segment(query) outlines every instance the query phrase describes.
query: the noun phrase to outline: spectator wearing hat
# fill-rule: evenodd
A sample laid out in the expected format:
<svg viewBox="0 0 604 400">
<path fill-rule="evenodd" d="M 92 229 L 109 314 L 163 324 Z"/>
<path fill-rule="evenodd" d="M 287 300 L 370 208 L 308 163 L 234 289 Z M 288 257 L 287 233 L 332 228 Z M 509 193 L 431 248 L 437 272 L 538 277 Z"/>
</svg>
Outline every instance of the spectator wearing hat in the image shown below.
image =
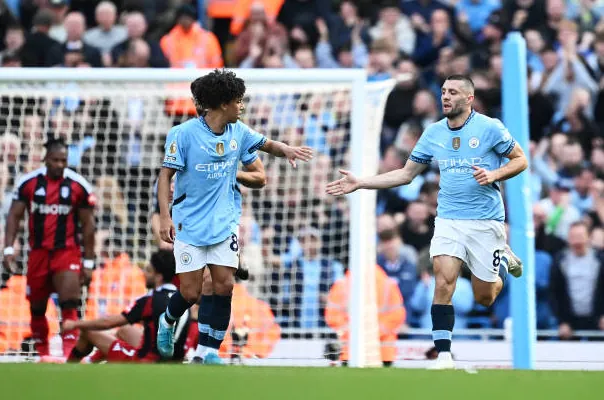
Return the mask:
<svg viewBox="0 0 604 400">
<path fill-rule="evenodd" d="M 49 0 L 48 2 L 49 8 L 52 13 L 52 23 L 51 27 L 49 31 L 49 36 L 55 40 L 61 43 L 65 42 L 67 39 L 67 33 L 66 28 L 64 25 L 64 21 L 68 12 L 69 8 L 69 0 Z"/>
<path fill-rule="evenodd" d="M 221 48 L 216 36 L 212 33 L 202 28 L 196 20 L 197 16 L 195 9 L 191 5 L 183 4 L 178 9 L 176 15 L 176 24 L 172 30 L 161 39 L 160 44 L 163 51 L 173 68 L 219 68 L 223 66 L 223 62 Z"/>
<path fill-rule="evenodd" d="M 553 234 L 560 239 L 567 241 L 569 228 L 574 223 L 580 220 L 581 216 L 580 212 L 571 202 L 570 192 L 573 188 L 573 184 L 571 179 L 560 178 L 553 186 L 550 190 L 549 197 L 542 200 L 539 203 L 543 210 L 546 218 L 545 229 L 545 234 Z"/>
</svg>

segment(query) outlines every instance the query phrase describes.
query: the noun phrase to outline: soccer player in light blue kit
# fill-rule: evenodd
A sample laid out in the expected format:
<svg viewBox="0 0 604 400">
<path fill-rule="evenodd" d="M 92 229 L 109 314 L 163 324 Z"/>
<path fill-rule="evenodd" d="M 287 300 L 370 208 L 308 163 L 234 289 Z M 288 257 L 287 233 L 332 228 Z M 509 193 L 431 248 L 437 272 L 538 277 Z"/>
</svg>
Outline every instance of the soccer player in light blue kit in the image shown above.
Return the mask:
<svg viewBox="0 0 604 400">
<path fill-rule="evenodd" d="M 265 186 L 266 182 L 266 175 L 263 163 L 256 152 L 251 153 L 243 153 L 241 161 L 243 165 L 243 170 L 237 171 L 236 177 L 233 183 L 234 207 L 234 218 L 232 231 L 239 237 L 239 224 L 242 213 L 242 197 L 239 184 L 251 188 L 259 189 Z M 198 344 L 190 363 L 196 364 L 211 363 L 207 360 L 209 353 L 214 353 L 212 348 L 209 345 L 211 328 L 210 324 L 214 317 L 215 309 L 213 306 L 213 285 L 211 275 L 206 271 L 204 272 L 201 296 L 197 313 L 198 317 L 198 325 L 199 331 Z M 241 262 L 241 258 L 239 255 L 239 264 L 234 277 L 246 281 L 249 277 L 249 272 Z M 241 255 L 241 248 L 238 243 L 238 254 Z M 218 360 L 211 354 L 210 359 Z"/>
<path fill-rule="evenodd" d="M 498 182 L 511 178 L 527 168 L 528 162 L 523 151 L 500 121 L 475 112 L 472 108 L 474 97 L 474 84 L 467 76 L 454 75 L 447 78 L 442 87 L 441 96 L 445 118 L 428 126 L 420 138 L 403 168 L 376 176 L 359 179 L 347 171 L 340 170 L 344 177 L 327 185 L 327 193 L 334 195 L 343 195 L 359 189 L 385 189 L 408 184 L 432 162 L 437 163 L 441 174 L 435 230 L 430 249 L 436 283 L 432 307 L 433 339 L 439 356 L 432 368 L 439 369 L 455 368 L 450 352 L 455 313 L 451 301 L 457 279 L 464 261 L 472 271 L 472 286 L 476 302 L 489 307 L 502 289 L 508 272 L 518 278 L 522 273 L 522 264 L 507 245 L 504 223 L 504 207 Z M 503 158 L 508 158 L 509 162 L 503 164 Z"/>
<path fill-rule="evenodd" d="M 235 204 L 234 185 L 238 164 L 246 155 L 261 150 L 278 157 L 286 157 L 295 168 L 296 160 L 309 161 L 313 151 L 307 147 L 292 147 L 280 142 L 273 141 L 254 131 L 238 120 L 243 110 L 244 82 L 231 71 L 217 70 L 196 80 L 190 86 L 200 117 L 190 120 L 171 129 L 166 140 L 164 161 L 158 180 L 158 194 L 160 210 L 160 235 L 162 240 L 173 243 L 177 274 L 180 280 L 180 289 L 172 296 L 165 312 L 160 319 L 157 335 L 158 350 L 163 357 L 170 358 L 174 347 L 173 340 L 175 323 L 184 312 L 199 300 L 202 292 L 204 266 L 209 266 L 213 285 L 212 312 L 208 319 L 199 322 L 200 336 L 207 334 L 207 343 L 203 349 L 203 364 L 223 364 L 217 353 L 226 333 L 230 320 L 232 293 L 234 280 L 233 271 L 238 265 L 238 238 L 234 230 L 238 217 Z M 176 178 L 171 218 L 169 208 L 169 184 L 174 173 Z M 199 313 L 199 319 L 205 314 Z"/>
</svg>

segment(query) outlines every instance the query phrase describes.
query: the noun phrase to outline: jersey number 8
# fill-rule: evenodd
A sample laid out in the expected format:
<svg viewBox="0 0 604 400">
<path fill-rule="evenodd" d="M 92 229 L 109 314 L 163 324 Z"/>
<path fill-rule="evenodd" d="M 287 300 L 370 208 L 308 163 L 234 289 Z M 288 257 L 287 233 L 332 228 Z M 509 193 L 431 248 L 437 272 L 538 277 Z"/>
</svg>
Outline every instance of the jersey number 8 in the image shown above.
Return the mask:
<svg viewBox="0 0 604 400">
<path fill-rule="evenodd" d="M 238 241 L 237 235 L 233 234 L 232 234 L 231 238 L 230 249 L 235 252 L 236 252 L 239 250 Z"/>
</svg>

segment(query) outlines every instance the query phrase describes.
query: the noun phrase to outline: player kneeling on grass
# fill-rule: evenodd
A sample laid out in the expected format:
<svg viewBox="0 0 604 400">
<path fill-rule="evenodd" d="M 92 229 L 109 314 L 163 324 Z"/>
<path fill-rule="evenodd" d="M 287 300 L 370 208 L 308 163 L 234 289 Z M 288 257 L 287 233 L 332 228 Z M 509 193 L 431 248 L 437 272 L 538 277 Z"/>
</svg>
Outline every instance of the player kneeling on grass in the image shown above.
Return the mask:
<svg viewBox="0 0 604 400">
<path fill-rule="evenodd" d="M 91 353 L 95 346 L 108 362 L 156 362 L 161 359 L 155 338 L 159 317 L 164 311 L 169 301 L 171 295 L 175 293 L 177 289 L 171 282 L 175 273 L 175 260 L 172 252 L 168 250 L 159 250 L 151 256 L 150 262 L 144 269 L 147 288 L 153 290 L 148 294 L 137 299 L 131 307 L 118 315 L 109 315 L 95 320 L 65 321 L 61 327 L 65 330 L 80 329 L 80 337 L 68 359 L 69 362 L 77 362 Z M 176 324 L 175 348 L 172 360 L 181 361 L 184 357 L 184 345 L 189 322 L 187 312 Z M 130 329 L 121 339 L 106 330 L 141 322 L 145 330 Z"/>
</svg>

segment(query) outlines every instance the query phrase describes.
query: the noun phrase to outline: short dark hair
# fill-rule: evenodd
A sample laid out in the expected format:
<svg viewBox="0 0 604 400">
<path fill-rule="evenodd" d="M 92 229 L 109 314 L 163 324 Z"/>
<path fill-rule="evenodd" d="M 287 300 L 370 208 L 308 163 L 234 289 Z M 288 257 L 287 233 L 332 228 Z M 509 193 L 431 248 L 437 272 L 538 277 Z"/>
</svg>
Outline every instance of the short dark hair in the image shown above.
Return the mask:
<svg viewBox="0 0 604 400">
<path fill-rule="evenodd" d="M 170 283 L 174 277 L 175 273 L 175 260 L 173 252 L 169 250 L 160 249 L 155 252 L 151 255 L 150 262 L 151 265 L 156 272 L 162 275 L 163 281 L 165 283 Z"/>
<path fill-rule="evenodd" d="M 461 81 L 471 87 L 472 92 L 475 88 L 474 84 L 472 80 L 469 76 L 460 74 L 455 74 L 447 77 L 446 80 Z"/>
<path fill-rule="evenodd" d="M 217 69 L 212 72 L 193 81 L 190 88 L 199 113 L 206 109 L 217 109 L 222 105 L 243 97 L 245 93 L 246 89 L 243 79 L 237 77 L 234 72 L 225 69 L 219 70 Z"/>
<path fill-rule="evenodd" d="M 67 145 L 62 138 L 52 138 L 47 141 L 44 146 L 46 149 L 47 153 L 51 153 L 49 152 L 65 149 L 66 151 L 68 147 Z"/>
</svg>

